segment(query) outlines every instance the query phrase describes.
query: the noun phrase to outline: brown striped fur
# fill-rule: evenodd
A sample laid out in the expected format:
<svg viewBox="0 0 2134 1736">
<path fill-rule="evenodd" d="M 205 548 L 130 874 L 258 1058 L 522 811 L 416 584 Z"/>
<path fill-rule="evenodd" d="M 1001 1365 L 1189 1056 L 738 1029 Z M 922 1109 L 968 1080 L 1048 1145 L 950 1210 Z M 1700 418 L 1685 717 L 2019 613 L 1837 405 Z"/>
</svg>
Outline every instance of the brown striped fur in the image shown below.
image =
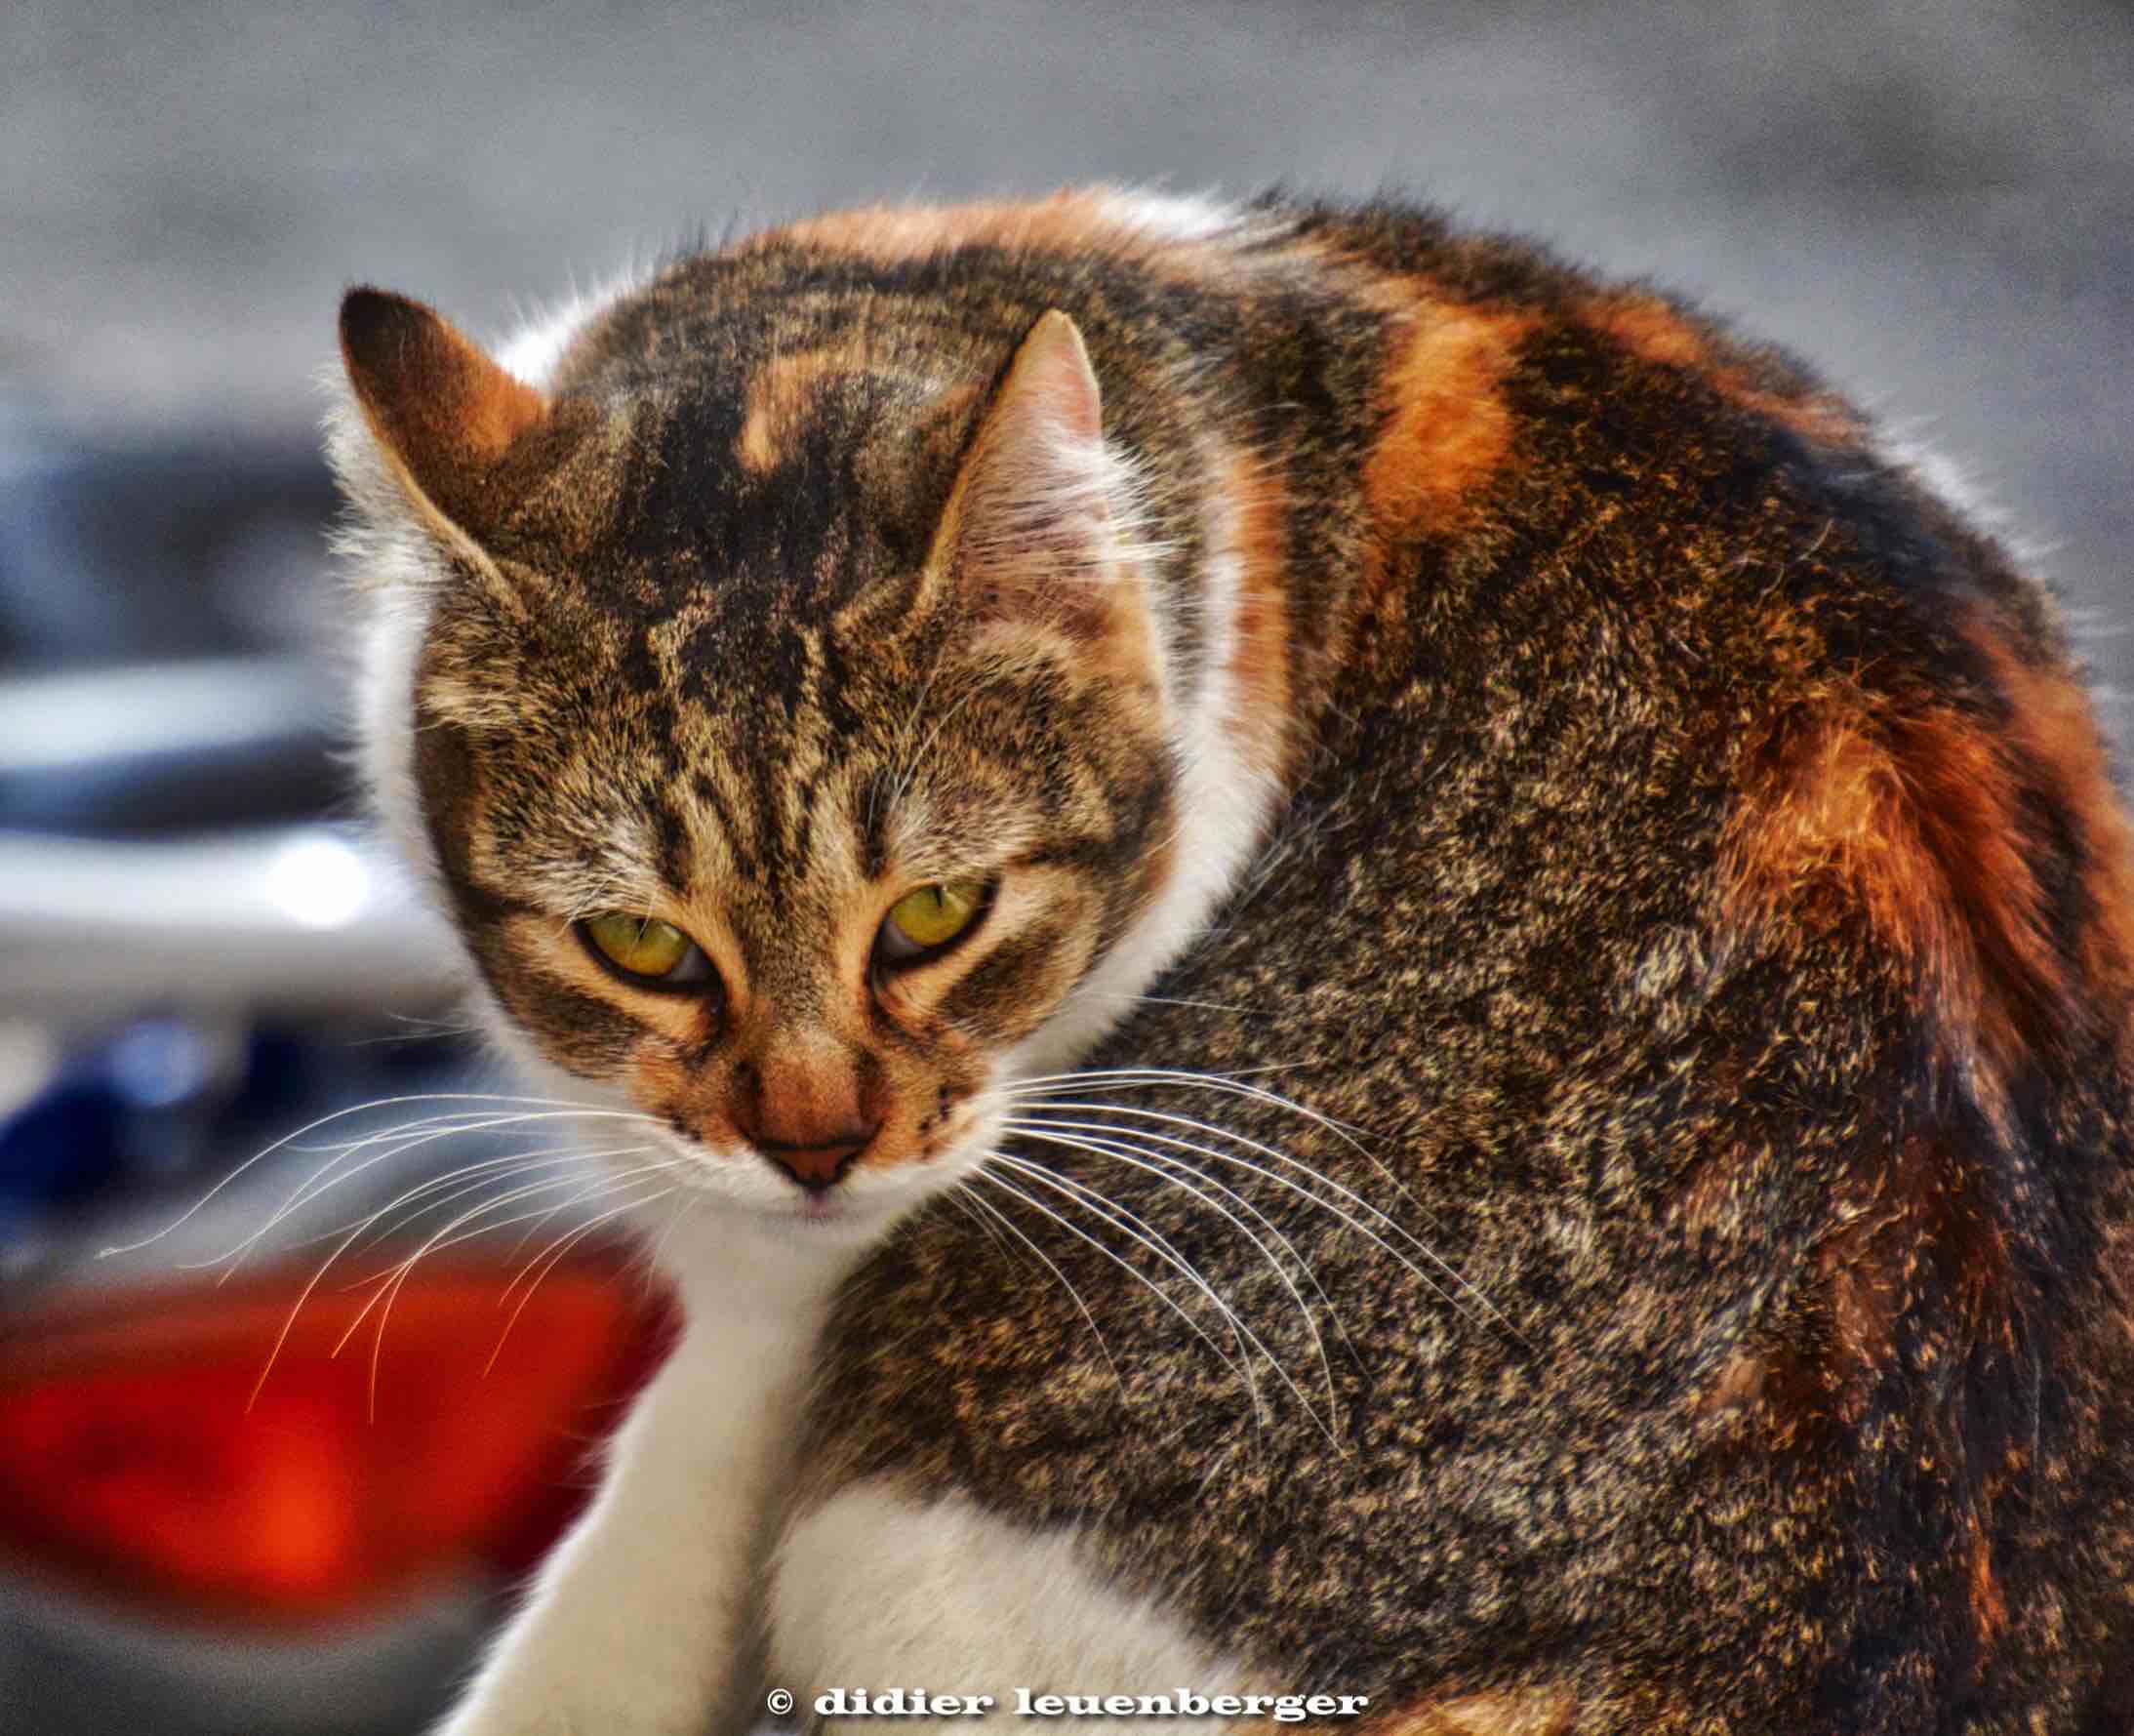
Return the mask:
<svg viewBox="0 0 2134 1736">
<path fill-rule="evenodd" d="M 1078 1536 L 1094 1569 L 1289 1687 L 1372 1695 L 1374 1731 L 1552 1736 L 1607 1731 L 2116 1732 L 2134 1728 L 2134 842 L 2090 705 L 2041 588 L 1880 447 L 1870 422 L 1794 366 L 1667 301 L 1405 208 L 1259 204 L 1176 234 L 1102 189 L 1033 203 L 830 215 L 671 263 L 584 325 L 541 393 L 510 380 L 433 315 L 374 296 L 343 331 L 357 405 L 391 472 L 445 519 L 409 715 L 428 843 L 494 999 L 556 1065 L 608 1080 L 710 1146 L 742 1137 L 763 1089 L 794 1126 L 885 1118 L 866 1163 L 925 1171 L 994 1058 L 1040 1030 L 1188 865 L 1180 718 L 1204 690 L 1273 804 L 1238 891 L 1087 1064 L 1193 1070 L 1217 1083 L 1087 1083 L 1080 1117 L 1147 1161 L 1018 1136 L 1009 1152 L 1115 1202 L 1219 1289 L 1266 1358 L 1116 1222 L 1052 1194 L 1089 1240 L 992 1194 L 1049 1265 L 952 1210 L 910 1218 L 851 1277 L 822 1344 L 798 1510 L 867 1476 Z M 959 874 L 997 880 L 1000 900 L 969 947 L 885 989 L 866 965 L 886 902 L 906 884 Z M 602 901 L 681 926 L 716 967 L 720 998 L 658 1000 L 620 987 L 566 933 Z M 1118 471 L 1044 478 L 1045 424 L 1099 431 Z M 1254 1248 L 1213 1199 L 1238 1198 L 1288 1251 Z"/>
</svg>

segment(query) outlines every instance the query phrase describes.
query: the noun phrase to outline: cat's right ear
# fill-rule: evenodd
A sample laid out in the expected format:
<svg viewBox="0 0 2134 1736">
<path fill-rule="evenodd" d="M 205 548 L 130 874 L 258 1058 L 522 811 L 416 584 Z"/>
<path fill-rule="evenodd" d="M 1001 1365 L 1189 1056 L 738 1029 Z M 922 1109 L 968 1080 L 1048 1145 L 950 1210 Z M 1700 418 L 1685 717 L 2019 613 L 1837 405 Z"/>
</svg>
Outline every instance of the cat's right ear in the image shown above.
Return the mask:
<svg viewBox="0 0 2134 1736">
<path fill-rule="evenodd" d="M 506 515 L 517 494 L 504 459 L 549 416 L 544 395 L 512 376 L 434 310 L 415 301 L 370 287 L 358 287 L 344 296 L 340 314 L 341 350 L 355 404 L 379 450 L 415 510 L 447 540 L 480 549 Z"/>
<path fill-rule="evenodd" d="M 949 497 L 930 565 L 956 588 L 973 619 L 993 623 L 1042 623 L 1086 640 L 1111 640 L 1144 651 L 1154 641 L 1145 587 L 1133 580 L 1152 547 L 1138 533 L 1138 502 L 1126 463 L 1105 440 L 1099 384 L 1081 334 L 1068 314 L 1055 310 L 1042 315 L 1024 339 L 994 389 Z"/>
</svg>

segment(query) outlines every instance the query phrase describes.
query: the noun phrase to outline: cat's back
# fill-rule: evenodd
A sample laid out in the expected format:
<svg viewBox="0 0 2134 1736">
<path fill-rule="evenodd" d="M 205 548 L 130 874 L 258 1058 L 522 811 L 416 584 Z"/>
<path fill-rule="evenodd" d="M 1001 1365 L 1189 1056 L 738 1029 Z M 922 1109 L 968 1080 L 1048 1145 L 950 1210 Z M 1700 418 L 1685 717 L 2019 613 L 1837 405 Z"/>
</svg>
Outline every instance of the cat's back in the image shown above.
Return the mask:
<svg viewBox="0 0 2134 1736">
<path fill-rule="evenodd" d="M 1264 746 L 1287 797 L 1263 857 L 1206 936 L 1065 1088 L 1029 1094 L 1011 1160 L 975 1214 L 929 1212 L 859 1273 L 830 1320 L 801 1508 L 873 1478 L 916 1504 L 954 1497 L 1013 1525 L 1070 1531 L 1078 1556 L 1231 1649 L 1306 1682 L 1368 1683 L 1418 1729 L 1811 1728 L 2118 1728 L 2129 1652 L 2127 1222 L 2134 858 L 2098 726 L 2042 591 L 1880 446 L 1864 418 L 1782 357 L 1739 343 L 1671 302 L 1401 209 L 1244 208 L 1094 194 L 1027 207 L 828 219 L 705 263 L 693 304 L 708 308 L 750 274 L 789 285 L 759 400 L 796 428 L 810 321 L 872 320 L 871 353 L 985 379 L 1035 314 L 1063 306 L 1087 334 L 1114 432 L 1142 464 L 1156 524 L 1236 592 L 1209 657 L 1240 690 L 1279 696 L 1287 722 Z M 897 297 L 934 310 L 932 340 L 883 312 Z"/>
</svg>

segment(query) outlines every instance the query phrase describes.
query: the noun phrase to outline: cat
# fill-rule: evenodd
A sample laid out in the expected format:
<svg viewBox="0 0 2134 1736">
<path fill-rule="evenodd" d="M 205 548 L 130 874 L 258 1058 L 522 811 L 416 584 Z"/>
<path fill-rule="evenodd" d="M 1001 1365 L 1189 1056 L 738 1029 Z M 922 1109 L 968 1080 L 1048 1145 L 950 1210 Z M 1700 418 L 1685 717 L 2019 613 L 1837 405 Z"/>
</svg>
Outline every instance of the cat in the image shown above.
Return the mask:
<svg viewBox="0 0 2134 1736">
<path fill-rule="evenodd" d="M 449 1721 L 450 1736 L 740 1731 L 771 1709 L 857 1730 L 863 1695 L 952 1696 L 941 1724 L 1058 1722 L 1112 1731 L 1293 1723 L 1381 1733 L 2121 1731 L 2134 1726 L 2134 1372 L 2128 1140 L 2134 852 L 2099 728 L 2048 596 L 1839 396 L 1673 300 L 1397 204 L 1225 203 L 1099 187 L 1036 201 L 832 214 L 676 259 L 488 352 L 425 305 L 363 287 L 341 309 L 346 389 L 332 431 L 363 626 L 364 754 L 384 823 L 460 928 L 498 1041 L 559 1097 L 633 1113 L 657 1154 L 613 1182 L 684 1305 L 683 1340 L 618 1434 L 601 1488 Z"/>
</svg>

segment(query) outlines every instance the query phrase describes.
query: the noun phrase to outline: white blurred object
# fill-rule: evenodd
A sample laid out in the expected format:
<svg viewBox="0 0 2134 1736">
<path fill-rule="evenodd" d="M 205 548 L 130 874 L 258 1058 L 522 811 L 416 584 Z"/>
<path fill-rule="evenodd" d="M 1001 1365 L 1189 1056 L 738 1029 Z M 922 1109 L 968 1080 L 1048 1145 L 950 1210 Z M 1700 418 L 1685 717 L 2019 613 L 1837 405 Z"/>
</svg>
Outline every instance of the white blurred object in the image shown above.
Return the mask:
<svg viewBox="0 0 2134 1736">
<path fill-rule="evenodd" d="M 0 1119 L 34 1098 L 58 1070 L 61 1049 L 51 1031 L 44 1024 L 28 1019 L 0 1017 Z"/>
<path fill-rule="evenodd" d="M 228 657 L 15 677 L 0 683 L 0 777 L 61 769 L 129 754 L 203 754 L 231 750 L 276 731 L 330 718 L 333 697 L 313 666 L 294 658 Z"/>
<path fill-rule="evenodd" d="M 0 833 L 0 1012 L 73 1021 L 154 1006 L 257 1010 L 429 1010 L 452 998 L 456 950 L 445 925 L 423 908 L 390 862 L 344 829 L 311 825 L 175 841 L 125 842 Z"/>
<path fill-rule="evenodd" d="M 265 867 L 266 889 L 275 908 L 302 928 L 324 931 L 346 929 L 356 923 L 377 898 L 377 872 L 352 842 L 328 834 L 302 832 L 289 838 L 274 849 Z"/>
</svg>

